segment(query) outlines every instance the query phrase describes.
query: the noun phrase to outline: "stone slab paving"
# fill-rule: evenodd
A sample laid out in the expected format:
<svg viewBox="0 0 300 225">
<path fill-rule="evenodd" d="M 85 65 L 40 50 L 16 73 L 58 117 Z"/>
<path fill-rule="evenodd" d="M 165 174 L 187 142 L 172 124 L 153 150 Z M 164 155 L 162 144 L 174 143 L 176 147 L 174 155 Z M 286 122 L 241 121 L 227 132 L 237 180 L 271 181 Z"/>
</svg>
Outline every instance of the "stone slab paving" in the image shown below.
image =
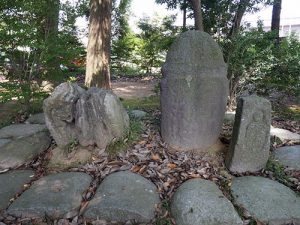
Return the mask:
<svg viewBox="0 0 300 225">
<path fill-rule="evenodd" d="M 282 147 L 275 149 L 274 154 L 275 159 L 276 159 L 283 165 L 289 168 L 289 169 L 300 170 L 300 145 L 297 145 L 293 146 L 288 146 Z"/>
<path fill-rule="evenodd" d="M 248 176 L 233 179 L 231 188 L 232 194 L 237 204 L 244 208 L 255 218 L 264 223 L 270 225 L 300 224 L 300 199 L 294 192 L 284 185 L 272 180 L 262 177 Z"/>
<path fill-rule="evenodd" d="M 36 133 L 47 130 L 46 126 L 45 125 L 37 124 L 12 124 L 14 125 L 7 126 L 1 129 L 0 130 L 0 137 L 1 139 L 6 138 L 17 138 L 30 136 Z"/>
<path fill-rule="evenodd" d="M 103 180 L 98 189 L 95 196 L 91 201 L 84 215 L 88 218 L 111 220 L 121 222 L 125 222 L 131 220 L 133 220 L 138 223 L 148 222 L 155 217 L 155 207 L 160 201 L 156 186 L 151 182 L 139 175 L 127 171 L 125 172 L 118 172 L 110 175 Z"/>
<path fill-rule="evenodd" d="M 0 147 L 0 169 L 5 169 L 17 167 L 25 163 L 30 161 L 39 154 L 48 148 L 51 142 L 50 136 L 48 131 L 42 131 L 44 132 L 39 132 L 29 136 L 16 139 Z"/>
<path fill-rule="evenodd" d="M 87 190 L 89 186 L 92 179 L 90 176 L 84 173 L 69 172 L 65 172 L 47 176 L 42 178 L 38 180 L 26 191 L 16 200 L 11 204 L 7 211 L 10 215 L 25 217 L 43 217 L 46 215 L 50 216 L 54 218 L 61 218 L 67 213 L 74 210 L 77 210 L 80 206 L 82 198 L 82 193 Z"/>
<path fill-rule="evenodd" d="M 276 127 L 271 126 L 270 135 L 273 136 L 277 137 L 278 138 L 282 141 L 286 141 L 290 140 L 295 142 L 299 142 L 300 140 L 300 135 L 296 133 L 291 132 L 291 131 L 279 128 L 274 128 Z"/>
<path fill-rule="evenodd" d="M 7 172 L 9 173 L 0 174 L 0 210 L 4 209 L 8 206 L 10 199 L 14 197 L 14 195 L 21 191 L 26 183 L 30 182 L 30 181 L 34 175 L 34 172 L 30 170 L 15 170 L 17 171 Z"/>
<path fill-rule="evenodd" d="M 5 145 L 11 141 L 11 139 L 0 139 L 0 148 Z"/>
<path fill-rule="evenodd" d="M 145 111 L 139 110 L 131 110 L 130 113 L 133 117 L 137 119 L 141 119 L 145 117 L 147 114 Z"/>
<path fill-rule="evenodd" d="M 176 222 L 176 225 L 242 225 L 242 222 L 230 201 L 224 196 L 217 186 L 217 185 L 210 181 L 202 179 L 193 179 L 188 181 L 181 185 L 174 195 L 171 202 L 171 212 Z"/>
<path fill-rule="evenodd" d="M 45 124 L 45 118 L 44 113 L 37 113 L 39 114 L 34 114 L 28 118 L 25 122 L 25 123 L 32 124 Z"/>
</svg>

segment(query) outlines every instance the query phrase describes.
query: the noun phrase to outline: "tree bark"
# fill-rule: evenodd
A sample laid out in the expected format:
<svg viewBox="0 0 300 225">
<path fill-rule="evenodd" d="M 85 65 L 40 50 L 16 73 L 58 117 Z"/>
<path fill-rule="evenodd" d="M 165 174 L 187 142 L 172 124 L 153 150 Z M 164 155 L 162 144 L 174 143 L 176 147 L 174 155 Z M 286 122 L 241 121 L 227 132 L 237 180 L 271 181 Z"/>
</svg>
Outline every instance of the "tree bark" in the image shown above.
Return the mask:
<svg viewBox="0 0 300 225">
<path fill-rule="evenodd" d="M 203 20 L 201 6 L 201 0 L 188 0 L 191 2 L 194 13 L 195 29 L 196 30 L 198 30 L 203 31 L 204 29 L 203 24 Z"/>
<path fill-rule="evenodd" d="M 187 12 L 187 5 L 186 0 L 184 0 L 183 5 L 183 9 L 182 7 L 183 13 L 183 31 L 186 31 L 186 21 L 187 17 L 186 19 L 187 15 L 186 16 Z"/>
<path fill-rule="evenodd" d="M 88 87 L 92 87 L 92 86 L 101 88 L 110 89 L 110 70 L 109 66 L 110 60 L 110 50 L 111 28 L 111 16 L 112 0 L 91 0 L 90 5 L 89 33 L 88 40 L 87 53 L 86 70 L 85 85 Z"/>
<path fill-rule="evenodd" d="M 275 0 L 273 4 L 272 17 L 271 27 L 271 31 L 275 32 L 276 34 L 276 41 L 279 42 L 279 38 L 280 22 L 280 18 L 281 10 L 282 0 Z"/>
<path fill-rule="evenodd" d="M 234 17 L 233 23 L 231 28 L 229 34 L 228 38 L 231 39 L 239 32 L 241 24 L 242 19 L 250 2 L 250 0 L 240 0 L 240 2 L 238 6 L 238 8 Z"/>
</svg>

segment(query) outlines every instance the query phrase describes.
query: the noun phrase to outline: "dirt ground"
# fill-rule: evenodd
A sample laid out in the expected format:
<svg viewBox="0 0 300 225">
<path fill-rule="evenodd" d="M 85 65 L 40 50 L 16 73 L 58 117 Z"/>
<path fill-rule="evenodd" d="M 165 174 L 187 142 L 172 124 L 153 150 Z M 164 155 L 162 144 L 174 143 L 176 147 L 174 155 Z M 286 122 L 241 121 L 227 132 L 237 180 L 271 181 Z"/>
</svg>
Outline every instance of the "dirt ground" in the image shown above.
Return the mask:
<svg viewBox="0 0 300 225">
<path fill-rule="evenodd" d="M 154 89 L 156 84 L 158 83 L 150 81 L 148 82 L 143 81 L 131 82 L 126 81 L 122 82 L 118 81 L 119 82 L 113 82 L 112 85 L 112 90 L 121 98 L 126 99 L 141 98 L 148 97 L 152 95 L 155 95 Z"/>
</svg>

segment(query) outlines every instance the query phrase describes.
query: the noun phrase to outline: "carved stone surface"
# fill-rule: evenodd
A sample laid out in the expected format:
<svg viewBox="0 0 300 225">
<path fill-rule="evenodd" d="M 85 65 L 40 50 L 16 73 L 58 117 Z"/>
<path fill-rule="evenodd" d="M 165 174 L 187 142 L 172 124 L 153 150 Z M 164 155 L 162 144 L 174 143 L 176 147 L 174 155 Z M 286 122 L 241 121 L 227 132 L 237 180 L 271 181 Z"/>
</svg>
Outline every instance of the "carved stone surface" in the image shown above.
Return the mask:
<svg viewBox="0 0 300 225">
<path fill-rule="evenodd" d="M 85 146 L 96 144 L 99 148 L 104 148 L 114 139 L 120 138 L 125 132 L 129 125 L 129 118 L 118 97 L 110 91 L 97 88 L 91 88 L 86 91 L 79 87 L 78 85 L 70 83 L 63 83 L 56 88 L 51 96 L 44 101 L 44 108 L 46 124 L 59 147 L 63 147 L 66 146 L 75 140 L 79 141 L 80 145 Z"/>
<path fill-rule="evenodd" d="M 233 172 L 238 172 L 240 173 L 249 171 L 252 172 L 258 171 L 265 167 L 269 156 L 270 142 L 271 107 L 271 103 L 266 99 L 257 96 L 241 97 L 238 102 L 232 138 L 229 152 L 226 157 L 226 164 L 229 170 Z"/>
<path fill-rule="evenodd" d="M 161 128 L 161 133 L 164 140 L 171 149 L 183 151 L 187 151 L 191 150 L 203 152 L 211 146 L 216 143 L 222 124 L 225 111 L 228 88 L 228 81 L 226 77 L 226 66 L 224 62 L 222 53 L 216 42 L 206 33 L 198 31 L 188 31 L 178 37 L 169 50 L 166 61 L 162 69 L 163 78 L 161 84 L 161 109 L 162 113 Z"/>
</svg>

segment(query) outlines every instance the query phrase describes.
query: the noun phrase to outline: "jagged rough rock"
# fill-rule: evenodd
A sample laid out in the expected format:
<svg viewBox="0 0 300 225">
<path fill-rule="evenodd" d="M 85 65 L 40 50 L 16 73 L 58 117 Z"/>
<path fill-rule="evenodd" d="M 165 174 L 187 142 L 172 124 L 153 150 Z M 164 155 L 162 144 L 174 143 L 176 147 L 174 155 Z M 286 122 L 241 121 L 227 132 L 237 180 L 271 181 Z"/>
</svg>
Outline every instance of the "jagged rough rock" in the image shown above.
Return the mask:
<svg viewBox="0 0 300 225">
<path fill-rule="evenodd" d="M 228 81 L 226 75 L 227 67 L 224 62 L 222 53 L 216 42 L 206 33 L 198 31 L 187 31 L 179 36 L 172 45 L 167 55 L 166 61 L 162 68 L 163 77 L 161 83 L 161 136 L 168 145 L 170 150 L 204 152 L 217 141 L 221 128 L 225 111 L 228 88 Z"/>
<path fill-rule="evenodd" d="M 30 182 L 30 181 L 34 175 L 34 172 L 30 170 L 15 170 L 17 171 L 12 171 L 7 173 L 1 174 L 0 175 L 0 210 L 5 209 L 8 205 L 10 201 L 10 199 L 14 197 L 14 195 L 21 191 L 26 183 Z"/>
<path fill-rule="evenodd" d="M 242 222 L 230 201 L 224 196 L 217 186 L 217 185 L 210 181 L 202 179 L 193 179 L 188 181 L 181 185 L 175 193 L 172 199 L 171 204 L 171 213 L 176 222 L 177 225 L 219 225 L 242 225 Z"/>
<path fill-rule="evenodd" d="M 300 170 L 300 145 L 297 145 L 293 146 L 288 146 L 282 147 L 275 149 L 274 154 L 275 159 L 276 159 L 283 165 L 289 169 L 294 170 Z"/>
<path fill-rule="evenodd" d="M 4 169 L 13 168 L 17 167 L 25 163 L 30 162 L 33 158 L 37 156 L 44 151 L 48 149 L 48 148 L 51 143 L 51 139 L 48 131 L 42 131 L 44 132 L 39 132 L 32 135 L 16 139 L 8 143 L 0 148 L 0 169 Z"/>
<path fill-rule="evenodd" d="M 83 146 L 93 145 L 95 142 L 100 149 L 104 148 L 114 139 L 121 138 L 129 127 L 129 118 L 127 113 L 119 99 L 113 92 L 106 90 L 92 87 L 85 94 L 81 96 L 76 105 L 76 109 L 77 115 L 75 120 L 75 124 L 76 128 L 79 132 L 78 139 L 80 144 Z"/>
<path fill-rule="evenodd" d="M 46 129 L 48 128 L 44 125 L 36 124 L 16 124 L 8 126 L 1 128 L 0 130 L 0 138 L 6 139 L 15 138 L 25 137 L 30 136 L 39 132 L 48 130 Z"/>
<path fill-rule="evenodd" d="M 129 118 L 118 97 L 110 91 L 97 88 L 91 88 L 86 91 L 78 86 L 77 84 L 69 83 L 63 83 L 56 87 L 51 96 L 44 101 L 44 109 L 46 124 L 59 147 L 65 147 L 73 141 L 78 140 L 81 146 L 85 146 L 97 144 L 98 148 L 104 148 L 114 139 L 118 139 L 125 133 L 129 126 Z"/>
<path fill-rule="evenodd" d="M 61 218 L 67 213 L 78 209 L 81 203 L 82 197 L 82 193 L 89 187 L 91 180 L 92 180 L 90 176 L 84 173 L 69 172 L 65 172 L 47 176 L 40 179 L 34 182 L 32 186 L 27 190 L 16 200 L 11 204 L 7 211 L 9 214 L 20 217 L 43 217 L 47 215 L 53 218 Z"/>
<path fill-rule="evenodd" d="M 267 178 L 251 176 L 242 177 L 234 178 L 231 187 L 232 194 L 234 198 L 236 203 L 247 210 L 252 216 L 265 224 L 272 225 L 300 224 L 300 197 L 297 197 L 296 193 L 295 193 L 287 187 L 275 181 L 271 180 Z"/>
<path fill-rule="evenodd" d="M 77 146 L 76 148 L 69 152 L 65 150 L 58 147 L 52 150 L 51 153 L 51 157 L 47 166 L 49 168 L 55 168 L 64 169 L 68 168 L 75 167 L 88 162 L 92 157 L 92 152 L 85 148 L 80 146 Z"/>
<path fill-rule="evenodd" d="M 268 160 L 270 147 L 270 135 L 271 113 L 271 103 L 266 99 L 256 96 L 241 97 L 238 102 L 230 148 L 225 161 L 227 168 L 231 171 L 240 173 L 249 171 L 254 172 L 258 171 L 265 167 Z"/>
<path fill-rule="evenodd" d="M 44 113 L 40 113 L 32 115 L 25 121 L 25 123 L 34 124 L 45 124 L 45 118 Z"/>
<path fill-rule="evenodd" d="M 271 130 L 270 133 L 272 137 L 279 138 L 280 141 L 283 142 L 287 141 L 300 142 L 300 135 L 296 133 L 291 132 L 291 131 L 279 128 L 274 128 L 276 127 L 271 126 Z"/>
<path fill-rule="evenodd" d="M 147 114 L 145 111 L 139 110 L 131 110 L 130 113 L 133 117 L 137 119 L 141 119 L 145 117 Z"/>
<path fill-rule="evenodd" d="M 10 142 L 11 142 L 11 139 L 0 139 L 0 148 Z M 1 151 L 1 150 L 0 149 L 0 151 Z"/>
<path fill-rule="evenodd" d="M 110 175 L 103 180 L 98 189 L 95 196 L 91 201 L 84 215 L 84 217 L 97 219 L 96 218 L 121 222 L 125 222 L 131 220 L 139 223 L 148 222 L 154 218 L 156 204 L 159 204 L 159 197 L 156 186 L 148 180 L 137 174 L 125 171 L 127 172 L 118 172 Z"/>
</svg>

